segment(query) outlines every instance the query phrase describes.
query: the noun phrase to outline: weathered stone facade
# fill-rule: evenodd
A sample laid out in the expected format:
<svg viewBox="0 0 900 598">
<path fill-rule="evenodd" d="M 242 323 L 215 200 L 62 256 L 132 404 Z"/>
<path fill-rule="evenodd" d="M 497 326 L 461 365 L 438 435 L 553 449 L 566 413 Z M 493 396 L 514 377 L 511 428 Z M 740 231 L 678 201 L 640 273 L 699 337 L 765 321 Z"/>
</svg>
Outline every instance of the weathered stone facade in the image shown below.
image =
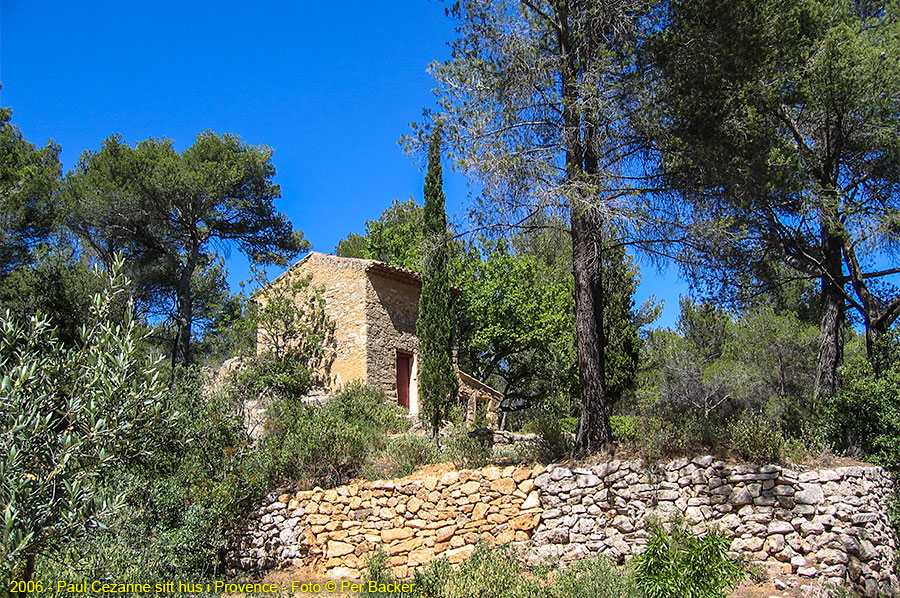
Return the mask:
<svg viewBox="0 0 900 598">
<path fill-rule="evenodd" d="M 416 327 L 421 280 L 418 273 L 373 260 L 340 257 L 312 251 L 270 284 L 278 284 L 311 275 L 312 286 L 322 288 L 326 315 L 334 323 L 334 353 L 328 361 L 328 370 L 320 373 L 330 391 L 336 392 L 350 382 L 356 380 L 381 387 L 396 402 L 402 393 L 412 415 L 419 412 L 418 385 L 418 341 Z M 463 400 L 490 403 L 495 412 L 500 393 L 460 372 L 460 384 Z M 268 348 L 260 342 L 257 351 L 264 352 Z"/>
<path fill-rule="evenodd" d="M 835 584 L 867 597 L 900 597 L 894 562 L 899 551 L 888 513 L 893 483 L 886 470 L 871 465 L 800 471 L 775 465 L 728 465 L 709 456 L 649 466 L 641 461 L 613 461 L 585 467 L 493 467 L 392 481 L 377 481 L 273 496 L 236 531 L 227 560 L 240 569 L 261 569 L 290 565 L 313 566 L 332 576 L 356 576 L 379 544 L 385 549 L 395 574 L 404 578 L 417 566 L 438 557 L 457 562 L 473 552 L 476 542 L 513 543 L 527 562 L 536 563 L 548 558 L 566 561 L 600 553 L 619 563 L 642 551 L 649 537 L 645 529 L 647 517 L 680 514 L 697 533 L 715 527 L 731 539 L 732 550 L 766 566 L 772 574 L 789 585 Z"/>
</svg>

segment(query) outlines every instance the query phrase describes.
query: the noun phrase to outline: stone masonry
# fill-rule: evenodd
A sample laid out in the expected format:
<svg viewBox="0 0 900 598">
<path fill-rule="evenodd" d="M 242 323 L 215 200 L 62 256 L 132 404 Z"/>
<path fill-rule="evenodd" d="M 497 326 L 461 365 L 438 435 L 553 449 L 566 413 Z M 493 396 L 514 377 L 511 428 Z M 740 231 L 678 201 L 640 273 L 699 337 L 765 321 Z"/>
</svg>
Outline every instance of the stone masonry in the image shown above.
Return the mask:
<svg viewBox="0 0 900 598">
<path fill-rule="evenodd" d="M 270 568 L 289 564 L 312 565 L 331 577 L 358 576 L 378 545 L 383 546 L 395 575 L 406 577 L 413 568 L 440 556 L 457 563 L 469 556 L 478 542 L 502 543 L 527 541 L 540 520 L 540 505 L 534 479 L 544 468 L 488 467 L 483 469 L 448 473 L 411 480 L 378 481 L 347 485 L 328 490 L 319 489 L 281 494 L 253 513 L 233 538 L 234 549 L 228 555 L 229 565 L 245 570 Z"/>
<path fill-rule="evenodd" d="M 421 280 L 416 272 L 373 260 L 349 258 L 311 252 L 269 284 L 276 285 L 309 276 L 314 287 L 322 289 L 326 315 L 334 325 L 334 349 L 327 362 L 327 371 L 318 372 L 328 391 L 334 393 L 355 380 L 381 387 L 392 401 L 398 401 L 398 368 L 400 359 L 408 358 L 408 405 L 411 415 L 419 412 L 418 387 L 418 341 L 416 327 Z M 490 421 L 496 421 L 496 413 L 502 394 L 459 371 L 461 399 L 488 406 Z M 261 341 L 256 348 L 260 353 L 271 349 Z M 264 339 L 266 334 L 258 334 L 258 339 Z"/>
<path fill-rule="evenodd" d="M 478 542 L 513 543 L 529 564 L 552 558 L 567 561 L 601 553 L 620 564 L 641 551 L 647 542 L 646 521 L 648 516 L 668 517 L 678 512 L 697 533 L 715 528 L 732 540 L 731 550 L 765 566 L 776 576 L 847 586 L 864 596 L 900 596 L 895 567 L 899 547 L 887 513 L 893 484 L 887 471 L 873 465 L 802 471 L 774 465 L 728 465 L 709 456 L 649 466 L 641 461 L 614 461 L 583 467 L 493 467 L 392 481 L 377 481 L 273 496 L 235 532 L 228 557 L 230 565 L 244 570 L 299 565 L 314 566 L 329 576 L 359 576 L 366 560 L 380 544 L 388 555 L 395 575 L 406 578 L 413 568 L 439 557 L 457 563 L 470 554 Z"/>
</svg>

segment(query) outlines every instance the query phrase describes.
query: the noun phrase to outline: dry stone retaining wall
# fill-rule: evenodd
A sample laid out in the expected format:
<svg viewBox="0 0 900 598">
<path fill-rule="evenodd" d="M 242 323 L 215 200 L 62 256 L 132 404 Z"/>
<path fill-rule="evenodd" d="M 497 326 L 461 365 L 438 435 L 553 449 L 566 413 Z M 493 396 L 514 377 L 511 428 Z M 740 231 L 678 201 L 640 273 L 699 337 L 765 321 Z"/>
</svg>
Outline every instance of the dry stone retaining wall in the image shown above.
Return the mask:
<svg viewBox="0 0 900 598">
<path fill-rule="evenodd" d="M 593 554 L 603 554 L 618 562 L 642 551 L 647 541 L 646 517 L 680 513 L 695 531 L 703 532 L 714 526 L 732 540 L 731 549 L 765 565 L 776 575 L 794 575 L 814 581 L 852 587 L 866 596 L 900 596 L 900 591 L 894 569 L 898 549 L 887 511 L 893 487 L 887 471 L 870 465 L 800 472 L 774 465 L 727 465 L 708 456 L 649 467 L 640 461 L 613 461 L 591 467 L 571 468 L 552 466 L 535 480 L 543 506 L 542 521 L 530 540 L 529 561 L 552 557 L 569 560 Z"/>
<path fill-rule="evenodd" d="M 465 559 L 479 542 L 507 543 L 527 541 L 540 520 L 540 503 L 534 480 L 545 468 L 491 467 L 404 480 L 364 482 L 326 490 L 319 489 L 280 495 L 252 514 L 233 538 L 233 549 L 227 557 L 231 566 L 243 569 L 261 569 L 290 564 L 311 565 L 332 576 L 356 576 L 365 566 L 365 561 L 380 544 L 383 548 L 395 575 L 405 577 L 411 569 L 442 555 L 455 563 Z"/>
<path fill-rule="evenodd" d="M 478 542 L 515 543 L 527 562 L 536 563 L 549 558 L 567 561 L 599 553 L 619 563 L 642 551 L 648 537 L 645 527 L 647 517 L 680 514 L 695 531 L 704 532 L 714 526 L 732 540 L 732 550 L 767 566 L 772 574 L 850 587 L 864 596 L 900 596 L 894 560 L 900 554 L 887 512 L 893 483 L 885 470 L 872 466 L 855 466 L 804 472 L 774 465 L 728 465 L 709 456 L 649 466 L 640 461 L 614 461 L 583 467 L 488 468 L 392 481 L 378 481 L 277 496 L 252 515 L 234 537 L 229 559 L 231 566 L 253 569 L 290 565 L 312 565 L 332 576 L 356 576 L 378 544 L 384 548 L 396 576 L 407 576 L 414 567 L 443 556 L 456 563 L 469 556 Z"/>
</svg>

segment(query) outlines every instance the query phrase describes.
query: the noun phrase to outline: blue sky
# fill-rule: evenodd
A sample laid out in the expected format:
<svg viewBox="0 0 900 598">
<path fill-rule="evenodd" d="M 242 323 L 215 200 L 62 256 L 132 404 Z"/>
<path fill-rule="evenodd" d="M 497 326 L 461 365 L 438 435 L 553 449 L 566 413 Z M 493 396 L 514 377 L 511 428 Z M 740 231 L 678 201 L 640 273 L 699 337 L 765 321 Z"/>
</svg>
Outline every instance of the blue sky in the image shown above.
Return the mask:
<svg viewBox="0 0 900 598">
<path fill-rule="evenodd" d="M 72 169 L 83 149 L 97 149 L 106 136 L 119 132 L 130 144 L 152 136 L 172 139 L 179 151 L 189 146 L 200 131 L 237 134 L 247 143 L 271 146 L 283 198 L 276 204 L 321 252 L 329 252 L 349 232 L 363 232 L 365 219 L 374 219 L 396 198 L 422 200 L 423 171 L 402 152 L 397 142 L 427 106 L 433 106 L 432 81 L 426 70 L 431 61 L 447 59 L 454 24 L 444 16 L 445 3 L 434 0 L 392 0 L 384 2 L 287 2 L 173 1 L 140 2 L 88 0 L 84 2 L 0 0 L 0 105 L 13 107 L 13 121 L 30 141 L 42 146 L 50 138 L 61 144 L 64 170 Z M 643 281 L 637 297 L 639 302 L 651 293 L 666 299 L 666 310 L 657 325 L 671 325 L 677 316 L 678 295 L 686 289 L 673 270 L 663 276 L 642 263 Z M 444 170 L 448 212 L 455 221 L 464 215 L 470 200 L 465 177 Z M 228 263 L 232 285 L 247 278 L 246 263 L 234 253 Z"/>
</svg>

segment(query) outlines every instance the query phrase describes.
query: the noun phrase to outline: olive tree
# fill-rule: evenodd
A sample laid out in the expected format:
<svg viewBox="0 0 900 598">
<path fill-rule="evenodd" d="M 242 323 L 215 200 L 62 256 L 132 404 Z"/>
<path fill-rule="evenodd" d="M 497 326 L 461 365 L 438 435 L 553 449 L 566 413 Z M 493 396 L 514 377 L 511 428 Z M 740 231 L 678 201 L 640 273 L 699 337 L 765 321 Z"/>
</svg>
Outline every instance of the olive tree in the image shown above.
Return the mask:
<svg viewBox="0 0 900 598">
<path fill-rule="evenodd" d="M 161 376 L 160 362 L 141 349 L 142 333 L 130 305 L 119 322 L 110 319 L 110 309 L 116 298 L 126 293 L 128 282 L 121 277 L 122 261 L 119 257 L 108 278 L 106 291 L 93 296 L 90 322 L 81 329 L 81 341 L 74 347 L 62 347 L 52 323 L 38 315 L 25 322 L 0 314 L 0 510 L 0 573 L 7 578 L 14 573 L 19 580 L 31 580 L 37 554 L 75 539 L 86 529 L 101 524 L 105 515 L 115 508 L 116 500 L 102 499 L 94 481 L 108 468 L 152 451 L 151 430 L 170 423 L 173 414 L 165 406 L 166 386 Z"/>
</svg>

